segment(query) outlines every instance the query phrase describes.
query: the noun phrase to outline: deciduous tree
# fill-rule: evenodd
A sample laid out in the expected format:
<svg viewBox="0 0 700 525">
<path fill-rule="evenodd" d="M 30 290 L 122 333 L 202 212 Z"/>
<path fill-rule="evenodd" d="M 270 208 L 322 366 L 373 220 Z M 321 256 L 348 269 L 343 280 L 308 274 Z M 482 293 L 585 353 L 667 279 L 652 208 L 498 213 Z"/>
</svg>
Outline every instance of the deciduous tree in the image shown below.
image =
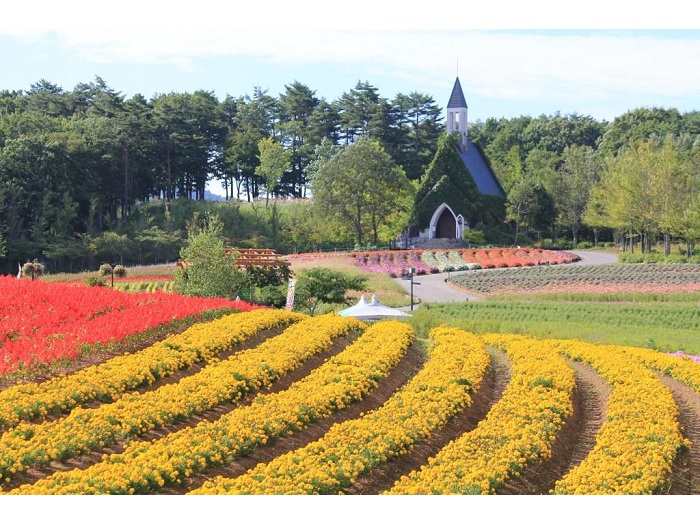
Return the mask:
<svg viewBox="0 0 700 525">
<path fill-rule="evenodd" d="M 321 212 L 334 219 L 341 225 L 349 225 L 354 231 L 357 242 L 360 246 L 368 235 L 377 243 L 378 229 L 400 206 L 409 206 L 407 198 L 412 195 L 413 189 L 402 168 L 398 166 L 377 141 L 364 137 L 344 148 L 324 164 L 314 176 L 312 190 L 314 203 Z"/>
<path fill-rule="evenodd" d="M 347 304 L 346 295 L 348 290 L 363 291 L 367 277 L 361 276 L 351 276 L 332 269 L 321 267 L 302 270 L 295 286 L 295 308 L 307 312 L 313 316 L 320 304 Z"/>
<path fill-rule="evenodd" d="M 201 224 L 196 215 L 188 228 L 188 237 L 180 253 L 181 258 L 185 261 L 185 267 L 177 270 L 174 281 L 174 290 L 185 295 L 208 297 L 223 297 L 233 299 L 245 284 L 243 272 L 236 267 L 236 252 L 227 252 L 222 235 L 223 224 L 216 215 L 206 214 Z"/>
</svg>

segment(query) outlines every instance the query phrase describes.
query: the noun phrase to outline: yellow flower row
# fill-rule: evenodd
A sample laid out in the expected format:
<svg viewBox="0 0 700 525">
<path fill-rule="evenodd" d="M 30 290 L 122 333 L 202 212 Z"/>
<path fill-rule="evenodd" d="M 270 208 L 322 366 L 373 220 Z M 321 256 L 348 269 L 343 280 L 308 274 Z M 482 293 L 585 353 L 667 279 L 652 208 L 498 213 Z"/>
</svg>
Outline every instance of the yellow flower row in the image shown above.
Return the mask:
<svg viewBox="0 0 700 525">
<path fill-rule="evenodd" d="M 204 471 L 208 466 L 225 464 L 263 444 L 291 434 L 365 396 L 404 356 L 413 339 L 413 331 L 407 324 L 396 321 L 385 321 L 369 327 L 359 339 L 305 377 L 279 393 L 258 395 L 249 406 L 240 407 L 212 422 L 204 421 L 193 427 L 186 428 L 153 442 L 133 441 L 123 453 L 105 456 L 103 461 L 83 470 L 56 473 L 31 485 L 23 485 L 9 494 L 99 494 L 145 493 L 157 490 L 164 485 L 183 483 L 194 473 Z M 314 318 L 317 326 L 322 322 L 322 317 Z"/>
<path fill-rule="evenodd" d="M 558 481 L 553 492 L 557 494 L 630 494 L 639 495 L 656 493 L 669 483 L 673 461 L 680 450 L 691 444 L 683 438 L 678 418 L 678 408 L 670 392 L 639 358 L 640 353 L 631 348 L 624 350 L 620 347 L 596 345 L 574 341 L 551 341 L 551 345 L 568 357 L 589 364 L 613 387 L 608 403 L 607 419 L 599 431 L 594 448 L 583 462 Z"/>
<path fill-rule="evenodd" d="M 210 360 L 219 353 L 253 336 L 263 330 L 278 326 L 282 326 L 301 320 L 302 316 L 272 309 L 257 309 L 249 312 L 232 314 L 210 322 L 196 324 L 179 334 L 173 335 L 138 352 L 113 358 L 99 365 L 94 365 L 69 375 L 59 377 L 42 383 L 17 385 L 0 392 L 0 430 L 7 430 L 14 427 L 22 421 L 41 421 L 48 415 L 68 412 L 76 406 L 94 400 L 113 401 L 127 391 L 137 387 L 153 383 L 156 379 L 168 376 L 181 369 L 203 360 Z"/>
<path fill-rule="evenodd" d="M 507 480 L 518 475 L 530 464 L 551 457 L 551 447 L 566 419 L 573 412 L 572 397 L 575 381 L 573 372 L 563 359 L 533 340 L 524 340 L 518 337 L 503 336 L 498 341 L 485 339 L 488 344 L 496 344 L 505 350 L 511 363 L 512 378 L 502 397 L 473 431 L 464 434 L 446 446 L 424 466 L 397 481 L 386 494 L 491 494 Z"/>
<path fill-rule="evenodd" d="M 629 354 L 649 368 L 660 372 L 681 382 L 700 393 L 700 364 L 686 357 L 684 358 L 670 355 L 650 349 L 630 347 L 616 347 L 621 351 Z"/>
<path fill-rule="evenodd" d="M 303 360 L 330 347 L 334 338 L 365 326 L 357 320 L 329 314 L 313 318 L 309 317 L 288 328 L 280 335 L 267 340 L 256 348 L 238 353 L 224 361 L 213 362 L 196 374 L 146 393 L 128 393 L 113 403 L 105 404 L 93 409 L 77 408 L 61 420 L 34 425 L 23 423 L 0 437 L 0 476 L 7 478 L 34 465 L 45 465 L 52 461 L 76 456 L 91 450 L 99 450 L 118 439 L 132 438 L 151 430 L 206 411 L 223 402 L 235 402 L 248 392 L 268 386 L 282 375 L 298 367 Z"/>
<path fill-rule="evenodd" d="M 305 447 L 280 457 L 267 464 L 261 464 L 235 479 L 215 478 L 191 494 L 330 494 L 353 485 L 358 477 L 392 458 L 408 452 L 416 441 L 423 439 L 442 426 L 461 409 L 472 404 L 471 396 L 480 384 L 489 366 L 489 356 L 482 341 L 476 336 L 457 329 L 440 327 L 433 330 L 430 335 L 432 342 L 427 363 L 417 375 L 381 407 L 357 419 L 334 425 L 323 438 Z"/>
</svg>

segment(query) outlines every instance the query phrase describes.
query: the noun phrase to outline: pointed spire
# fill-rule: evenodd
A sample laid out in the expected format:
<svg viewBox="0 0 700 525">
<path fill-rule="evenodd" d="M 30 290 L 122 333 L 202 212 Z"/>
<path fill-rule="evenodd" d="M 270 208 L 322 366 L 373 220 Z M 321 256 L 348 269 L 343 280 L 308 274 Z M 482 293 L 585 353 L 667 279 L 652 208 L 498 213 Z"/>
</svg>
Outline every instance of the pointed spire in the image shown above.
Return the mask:
<svg viewBox="0 0 700 525">
<path fill-rule="evenodd" d="M 464 96 L 460 82 L 457 76 L 447 107 L 448 108 L 468 108 L 467 103 Z"/>
</svg>

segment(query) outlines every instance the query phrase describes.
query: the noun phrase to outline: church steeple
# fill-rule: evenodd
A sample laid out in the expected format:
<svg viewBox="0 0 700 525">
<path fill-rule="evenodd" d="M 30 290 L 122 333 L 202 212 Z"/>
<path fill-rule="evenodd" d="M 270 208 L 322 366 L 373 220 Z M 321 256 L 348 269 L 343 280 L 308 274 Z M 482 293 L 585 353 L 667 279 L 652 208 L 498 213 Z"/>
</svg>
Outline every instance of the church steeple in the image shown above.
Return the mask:
<svg viewBox="0 0 700 525">
<path fill-rule="evenodd" d="M 468 108 L 459 79 L 457 76 L 447 107 L 447 133 L 458 132 L 460 135 L 459 146 L 462 151 L 466 151 L 468 134 Z"/>
</svg>

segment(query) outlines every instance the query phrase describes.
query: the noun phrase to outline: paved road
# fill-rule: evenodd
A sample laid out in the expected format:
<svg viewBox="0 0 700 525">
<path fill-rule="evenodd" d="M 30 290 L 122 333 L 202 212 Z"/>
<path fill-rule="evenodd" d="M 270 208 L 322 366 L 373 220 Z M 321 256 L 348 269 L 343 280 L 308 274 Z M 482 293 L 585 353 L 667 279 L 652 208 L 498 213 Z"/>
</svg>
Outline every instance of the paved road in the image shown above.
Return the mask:
<svg viewBox="0 0 700 525">
<path fill-rule="evenodd" d="M 480 301 L 484 298 L 476 294 L 467 292 L 451 284 L 446 281 L 447 273 L 438 273 L 418 276 L 414 277 L 414 284 L 413 289 L 414 301 L 418 299 L 422 302 L 451 302 Z M 598 265 L 611 264 L 617 261 L 617 255 L 602 252 L 576 251 L 570 252 L 580 256 L 582 260 L 571 264 L 578 265 Z M 396 279 L 410 295 L 411 281 Z M 458 275 L 466 272 L 450 272 L 450 275 Z M 410 310 L 410 306 L 399 308 L 406 311 Z M 498 268 L 493 270 L 478 270 L 481 271 L 498 271 Z M 414 305 L 415 310 L 419 305 Z"/>
</svg>

